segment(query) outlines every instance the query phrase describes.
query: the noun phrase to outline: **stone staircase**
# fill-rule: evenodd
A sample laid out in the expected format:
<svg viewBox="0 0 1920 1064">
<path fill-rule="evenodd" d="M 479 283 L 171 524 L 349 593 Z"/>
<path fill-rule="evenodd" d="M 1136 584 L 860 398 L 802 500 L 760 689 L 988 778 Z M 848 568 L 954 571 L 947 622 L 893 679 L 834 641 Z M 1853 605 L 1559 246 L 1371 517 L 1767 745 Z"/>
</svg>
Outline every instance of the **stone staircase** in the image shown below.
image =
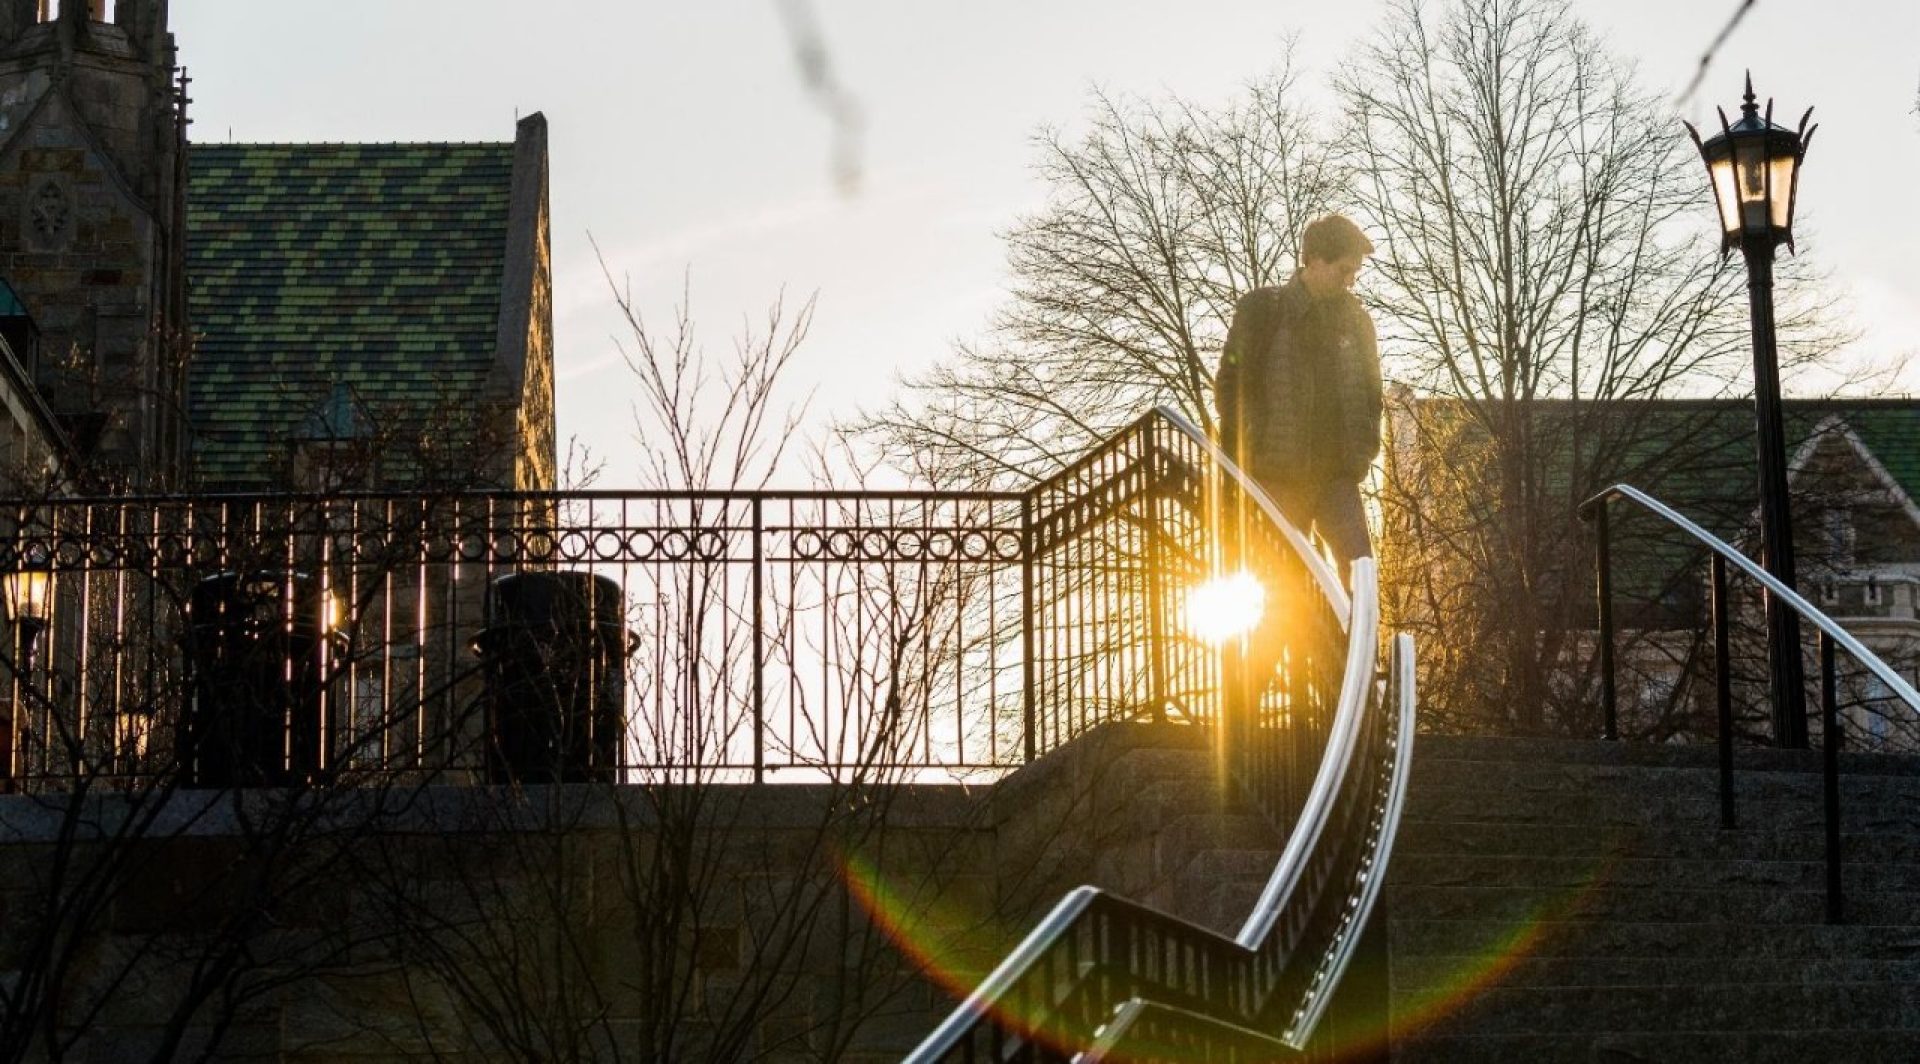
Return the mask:
<svg viewBox="0 0 1920 1064">
<path fill-rule="evenodd" d="M 1920 1061 L 1920 758 L 1846 755 L 1842 791 L 1846 925 L 1825 925 L 1822 812 L 1818 754 L 1746 749 L 1736 753 L 1737 830 L 1721 831 L 1713 748 L 1422 736 L 1417 742 L 1407 812 L 1390 863 L 1386 904 L 1390 1056 L 1397 1061 Z"/>
</svg>

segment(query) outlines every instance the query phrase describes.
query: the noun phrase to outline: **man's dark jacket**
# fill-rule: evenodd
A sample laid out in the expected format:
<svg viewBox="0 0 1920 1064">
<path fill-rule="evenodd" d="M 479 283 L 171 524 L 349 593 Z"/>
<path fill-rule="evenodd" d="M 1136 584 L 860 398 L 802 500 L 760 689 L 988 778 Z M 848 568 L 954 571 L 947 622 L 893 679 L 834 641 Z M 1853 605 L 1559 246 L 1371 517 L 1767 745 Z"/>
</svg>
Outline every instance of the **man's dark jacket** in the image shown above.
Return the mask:
<svg viewBox="0 0 1920 1064">
<path fill-rule="evenodd" d="M 1216 398 L 1225 446 L 1252 474 L 1267 482 L 1304 486 L 1335 481 L 1359 483 L 1379 452 L 1382 387 L 1375 329 L 1361 302 L 1348 291 L 1316 300 L 1298 275 L 1283 286 L 1250 290 L 1236 305 L 1216 382 Z"/>
</svg>

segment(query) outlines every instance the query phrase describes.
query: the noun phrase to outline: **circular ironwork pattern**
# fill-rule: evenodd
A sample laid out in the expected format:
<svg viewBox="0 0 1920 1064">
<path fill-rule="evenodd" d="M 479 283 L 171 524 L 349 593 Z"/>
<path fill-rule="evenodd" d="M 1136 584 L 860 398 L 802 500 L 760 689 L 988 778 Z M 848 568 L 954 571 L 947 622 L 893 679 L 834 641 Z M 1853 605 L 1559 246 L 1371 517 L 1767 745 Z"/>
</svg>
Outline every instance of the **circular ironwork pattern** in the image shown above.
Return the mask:
<svg viewBox="0 0 1920 1064">
<path fill-rule="evenodd" d="M 46 535 L 0 538 L 0 569 L 16 567 L 30 557 L 61 570 L 204 566 L 259 553 L 264 548 L 277 558 L 290 540 L 306 550 L 323 550 L 330 564 L 380 563 L 389 565 L 575 563 L 642 564 L 748 562 L 752 532 L 743 527 L 618 527 L 592 528 L 468 529 L 433 531 L 411 528 L 353 528 L 264 532 L 254 528 L 200 531 L 185 529 L 97 535 L 61 531 Z M 788 527 L 765 528 L 768 561 L 1010 563 L 1022 558 L 1022 538 L 1018 530 L 978 526 Z M 789 551 L 783 558 L 774 544 L 784 539 Z"/>
<path fill-rule="evenodd" d="M 931 528 L 891 528 L 789 529 L 793 561 L 887 562 L 891 561 L 997 563 L 1017 562 L 1021 557 L 1021 536 L 1016 530 L 969 527 Z"/>
</svg>

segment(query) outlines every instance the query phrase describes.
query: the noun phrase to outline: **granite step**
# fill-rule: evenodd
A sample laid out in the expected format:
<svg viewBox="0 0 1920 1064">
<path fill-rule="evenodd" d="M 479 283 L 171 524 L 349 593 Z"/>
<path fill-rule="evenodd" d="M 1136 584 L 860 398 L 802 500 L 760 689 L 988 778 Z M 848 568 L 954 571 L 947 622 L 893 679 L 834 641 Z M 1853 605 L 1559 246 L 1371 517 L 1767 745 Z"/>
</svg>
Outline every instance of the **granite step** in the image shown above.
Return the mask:
<svg viewBox="0 0 1920 1064">
<path fill-rule="evenodd" d="M 1568 739 L 1540 739 L 1421 735 L 1416 740 L 1415 780 L 1427 765 L 1449 760 L 1499 763 L 1629 765 L 1717 770 L 1718 750 L 1712 743 L 1664 744 Z M 1820 750 L 1787 750 L 1755 746 L 1735 746 L 1736 770 L 1819 773 L 1822 754 Z M 1889 755 L 1841 751 L 1841 770 L 1852 776 L 1886 775 L 1920 776 L 1920 755 Z"/>
<path fill-rule="evenodd" d="M 1771 888 L 1681 889 L 1658 888 L 1613 890 L 1597 887 L 1554 892 L 1527 888 L 1464 886 L 1410 886 L 1394 883 L 1390 875 L 1386 899 L 1395 920 L 1449 919 L 1665 922 L 1717 922 L 1767 925 L 1822 922 L 1826 903 L 1825 890 L 1788 891 Z M 1845 917 L 1850 924 L 1909 926 L 1920 911 L 1920 892 L 1852 891 L 1845 894 Z"/>
<path fill-rule="evenodd" d="M 1749 827 L 1721 830 L 1714 826 L 1642 825 L 1591 827 L 1571 832 L 1561 825 L 1526 824 L 1495 820 L 1451 821 L 1407 818 L 1395 840 L 1394 863 L 1409 855 L 1490 856 L 1509 855 L 1548 858 L 1617 858 L 1621 857 L 1740 860 L 1824 860 L 1824 831 L 1787 831 Z M 1847 865 L 1875 863 L 1920 864 L 1920 835 L 1879 832 L 1842 831 L 1842 857 Z"/>
<path fill-rule="evenodd" d="M 1718 798 L 1718 769 L 1626 764 L 1499 762 L 1446 759 L 1420 760 L 1411 776 L 1420 792 L 1500 789 L 1519 795 L 1554 795 L 1600 791 L 1627 796 L 1656 794 L 1670 796 L 1705 793 Z M 1825 780 L 1817 765 L 1807 771 L 1763 771 L 1735 763 L 1734 786 L 1736 801 L 1820 801 Z M 1920 802 L 1920 775 L 1848 774 L 1841 778 L 1843 806 L 1853 801 Z"/>
<path fill-rule="evenodd" d="M 1395 854 L 1389 862 L 1393 884 L 1404 886 L 1529 888 L 1553 892 L 1574 889 L 1666 889 L 1769 888 L 1790 891 L 1824 891 L 1827 870 L 1820 849 L 1799 860 L 1779 860 L 1601 855 L 1578 857 L 1538 857 L 1518 855 Z M 1844 891 L 1891 892 L 1920 892 L 1920 863 L 1843 863 L 1842 882 Z"/>
<path fill-rule="evenodd" d="M 1435 1037 L 1481 1037 L 1506 1034 L 1591 1035 L 1637 1032 L 1802 1032 L 1813 1030 L 1920 1031 L 1920 986 L 1882 983 L 1809 985 L 1797 983 L 1674 985 L 1531 988 L 1498 986 L 1483 991 L 1393 991 L 1392 1009 L 1403 1030 L 1416 1024 L 1425 1035 Z"/>
<path fill-rule="evenodd" d="M 1392 1053 L 1397 1064 L 1680 1064 L 1806 1064 L 1825 1061 L 1888 1062 L 1920 1060 L 1920 1031 L 1897 1030 L 1854 1030 L 1641 1032 L 1606 1032 L 1568 1036 L 1532 1034 L 1493 1036 L 1424 1037 L 1397 1042 Z"/>
<path fill-rule="evenodd" d="M 1403 816 L 1412 821 L 1487 822 L 1595 827 L 1670 826 L 1718 829 L 1722 810 L 1715 790 L 1709 785 L 1692 794 L 1623 794 L 1595 791 L 1550 795 L 1523 795 L 1495 788 L 1476 790 L 1428 790 L 1416 784 L 1409 794 Z M 1735 826 L 1754 829 L 1823 832 L 1825 809 L 1818 797 L 1801 800 L 1737 801 Z M 1920 834 L 1920 800 L 1906 803 L 1841 802 L 1842 830 Z"/>
<path fill-rule="evenodd" d="M 1513 956 L 1487 952 L 1465 953 L 1435 953 L 1395 958 L 1393 974 L 1397 982 L 1412 988 L 1430 988 L 1490 980 L 1492 985 L 1523 988 L 1707 985 L 1715 983 L 1824 985 L 1894 983 L 1920 985 L 1920 956 L 1880 960 L 1846 956 L 1815 958 L 1800 956 L 1726 957 L 1699 950 L 1665 955 L 1617 956 Z"/>
<path fill-rule="evenodd" d="M 1539 957 L 1712 957 L 1728 959 L 1879 960 L 1920 960 L 1920 927 L 1809 923 L 1772 925 L 1764 928 L 1721 922 L 1675 922 L 1538 920 L 1523 922 L 1477 918 L 1442 920 L 1400 918 L 1390 922 L 1391 945 L 1396 964 L 1401 958 L 1435 954 L 1513 955 Z"/>
</svg>

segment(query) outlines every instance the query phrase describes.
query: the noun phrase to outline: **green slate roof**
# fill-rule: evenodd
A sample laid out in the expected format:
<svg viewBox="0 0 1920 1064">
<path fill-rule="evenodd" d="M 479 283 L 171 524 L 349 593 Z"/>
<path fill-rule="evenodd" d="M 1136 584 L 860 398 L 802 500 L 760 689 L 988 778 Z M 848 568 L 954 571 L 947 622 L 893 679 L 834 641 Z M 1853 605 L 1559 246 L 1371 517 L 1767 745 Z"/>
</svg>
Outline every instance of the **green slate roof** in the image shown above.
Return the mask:
<svg viewBox="0 0 1920 1064">
<path fill-rule="evenodd" d="M 508 217 L 513 144 L 216 144 L 191 147 L 187 245 L 190 315 L 197 341 L 188 377 L 196 469 L 205 487 L 267 488 L 286 475 L 289 439 L 340 384 L 353 389 L 382 423 L 405 424 L 409 411 L 458 409 L 479 399 L 493 361 Z"/>
</svg>

